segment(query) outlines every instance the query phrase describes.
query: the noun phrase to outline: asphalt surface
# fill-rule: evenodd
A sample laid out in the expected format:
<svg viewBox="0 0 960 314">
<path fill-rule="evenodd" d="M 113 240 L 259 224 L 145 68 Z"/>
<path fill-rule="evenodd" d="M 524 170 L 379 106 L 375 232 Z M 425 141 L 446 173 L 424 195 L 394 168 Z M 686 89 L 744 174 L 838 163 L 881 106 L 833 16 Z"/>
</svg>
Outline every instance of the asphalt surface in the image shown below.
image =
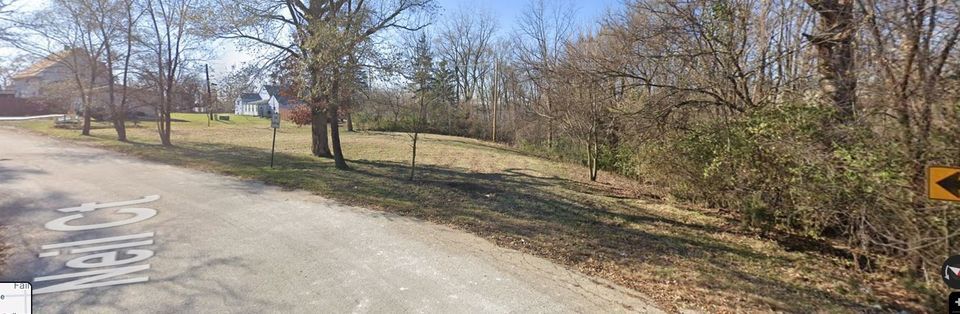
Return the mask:
<svg viewBox="0 0 960 314">
<path fill-rule="evenodd" d="M 603 312 L 661 312 L 636 292 L 574 272 L 540 258 L 499 247 L 470 234 L 442 226 L 370 210 L 346 206 L 303 191 L 286 191 L 254 182 L 139 160 L 104 150 L 85 147 L 0 126 L 0 230 L 8 246 L 5 269 L 0 269 L 0 281 L 33 281 L 35 313 L 75 312 L 108 313 L 170 312 L 364 312 L 385 313 L 432 312 Z M 107 203 L 130 200 L 128 205 Z"/>
</svg>

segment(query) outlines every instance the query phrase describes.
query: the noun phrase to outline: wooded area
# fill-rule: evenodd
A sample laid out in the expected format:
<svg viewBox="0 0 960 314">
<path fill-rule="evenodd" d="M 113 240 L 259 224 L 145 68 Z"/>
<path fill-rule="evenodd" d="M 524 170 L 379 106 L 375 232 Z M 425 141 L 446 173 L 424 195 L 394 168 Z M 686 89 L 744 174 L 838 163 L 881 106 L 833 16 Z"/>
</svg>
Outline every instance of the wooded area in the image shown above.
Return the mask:
<svg viewBox="0 0 960 314">
<path fill-rule="evenodd" d="M 960 56 L 956 48 L 960 24 L 956 1 L 808 1 L 628 1 L 624 10 L 606 16 L 595 31 L 572 29 L 573 8 L 549 1 L 532 1 L 520 20 L 520 29 L 505 38 L 492 38 L 496 20 L 482 14 L 461 11 L 427 31 L 433 45 L 430 51 L 419 51 L 407 58 L 412 66 L 425 58 L 434 60 L 425 110 L 419 103 L 423 93 L 420 83 L 405 89 L 370 87 L 366 102 L 349 109 L 363 128 L 400 131 L 415 129 L 507 143 L 540 154 L 585 164 L 595 181 L 601 169 L 667 188 L 676 198 L 736 213 L 745 225 L 763 232 L 781 232 L 840 241 L 862 271 L 894 271 L 932 291 L 941 291 L 937 271 L 944 258 L 957 252 L 957 206 L 925 199 L 925 170 L 928 165 L 958 165 Z"/>
<path fill-rule="evenodd" d="M 27 18 L 0 17 L 0 22 L 16 25 L 0 37 L 41 55 L 65 46 L 86 48 L 92 59 L 106 63 L 110 89 L 124 90 L 132 84 L 157 94 L 157 131 L 164 145 L 169 145 L 175 92 L 188 79 L 187 70 L 205 41 L 232 40 L 263 48 L 263 57 L 287 93 L 307 102 L 308 115 L 299 109 L 298 122 L 312 122 L 314 156 L 335 159 L 338 169 L 350 169 L 340 143 L 341 119 L 349 128 L 410 132 L 413 146 L 410 179 L 415 179 L 417 134 L 423 132 L 471 137 L 511 145 L 528 152 L 587 165 L 591 180 L 615 174 L 665 188 L 676 200 L 716 208 L 739 217 L 743 225 L 762 234 L 783 233 L 833 241 L 849 252 L 859 271 L 886 271 L 901 274 L 920 292 L 936 295 L 944 291 L 937 270 L 945 258 L 959 251 L 960 206 L 925 199 L 925 170 L 930 165 L 960 165 L 960 2 L 949 0 L 629 0 L 587 29 L 577 27 L 572 3 L 532 0 L 520 14 L 517 29 L 499 37 L 497 20 L 487 13 L 460 9 L 436 18 L 437 6 L 430 0 L 235 1 L 229 0 L 53 0 L 48 8 Z M 109 100 L 119 140 L 124 141 L 124 97 Z M 97 73 L 75 73 L 80 92 L 96 87 Z M 45 37 L 45 45 L 12 39 Z"/>
</svg>

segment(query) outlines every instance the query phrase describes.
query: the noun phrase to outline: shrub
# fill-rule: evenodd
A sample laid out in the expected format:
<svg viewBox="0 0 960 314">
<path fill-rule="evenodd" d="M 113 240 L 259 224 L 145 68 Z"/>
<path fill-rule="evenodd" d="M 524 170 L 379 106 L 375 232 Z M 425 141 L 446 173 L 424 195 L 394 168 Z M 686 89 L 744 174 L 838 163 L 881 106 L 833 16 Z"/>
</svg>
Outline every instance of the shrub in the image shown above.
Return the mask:
<svg viewBox="0 0 960 314">
<path fill-rule="evenodd" d="M 312 123 L 312 110 L 308 106 L 304 105 L 297 105 L 289 111 L 290 112 L 286 115 L 287 119 L 295 124 L 299 127 Z"/>
<path fill-rule="evenodd" d="M 895 128 L 884 121 L 861 121 L 856 125 L 831 128 L 824 127 L 832 116 L 832 109 L 806 104 L 785 104 L 755 110 L 735 119 L 701 121 L 683 132 L 674 132 L 639 147 L 640 173 L 660 185 L 668 186 L 674 197 L 736 212 L 746 225 L 766 231 L 773 229 L 818 238 L 842 240 L 853 257 L 854 266 L 865 270 L 883 266 L 914 274 L 938 267 L 946 252 L 954 252 L 958 246 L 951 227 L 959 224 L 957 206 L 930 202 L 924 199 L 911 174 L 916 165 L 907 153 L 907 144 L 890 135 L 874 131 Z M 928 161 L 949 164 L 950 158 L 930 155 Z"/>
</svg>

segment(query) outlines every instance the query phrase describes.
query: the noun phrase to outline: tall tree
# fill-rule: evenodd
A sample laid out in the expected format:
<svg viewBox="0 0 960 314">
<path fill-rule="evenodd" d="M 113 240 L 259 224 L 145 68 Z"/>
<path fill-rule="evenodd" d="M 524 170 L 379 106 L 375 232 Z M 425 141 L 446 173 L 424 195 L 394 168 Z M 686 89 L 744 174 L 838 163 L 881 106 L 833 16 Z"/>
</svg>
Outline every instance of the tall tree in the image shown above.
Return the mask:
<svg viewBox="0 0 960 314">
<path fill-rule="evenodd" d="M 92 116 L 95 89 L 107 84 L 110 76 L 101 62 L 105 47 L 105 43 L 99 36 L 87 16 L 88 11 L 81 0 L 54 0 L 45 8 L 31 14 L 25 15 L 16 20 L 17 40 L 13 41 L 14 46 L 30 54 L 53 63 L 57 67 L 65 68 L 71 84 L 61 84 L 57 97 L 71 102 L 75 100 L 79 101 L 83 116 L 82 135 L 89 135 Z M 54 86 L 44 86 L 52 91 Z"/>
<path fill-rule="evenodd" d="M 569 2 L 554 2 L 542 0 L 531 0 L 519 18 L 516 38 L 517 56 L 521 66 L 533 88 L 535 95 L 535 112 L 547 120 L 547 145 L 552 146 L 554 142 L 554 124 L 557 114 L 554 109 L 551 96 L 553 81 L 553 73 L 563 55 L 565 46 L 573 34 L 573 22 L 576 11 Z"/>
<path fill-rule="evenodd" d="M 456 79 L 459 99 L 468 104 L 481 93 L 480 87 L 482 79 L 491 68 L 492 45 L 497 27 L 496 20 L 488 13 L 462 6 L 456 13 L 455 17 L 448 20 L 443 26 L 438 40 L 441 53 L 444 59 L 451 63 Z"/>
<path fill-rule="evenodd" d="M 339 116 L 341 81 L 355 73 L 350 69 L 364 64 L 358 53 L 371 37 L 386 29 L 418 30 L 426 25 L 416 18 L 416 13 L 432 11 L 432 0 L 399 0 L 359 1 L 345 0 L 305 1 L 295 0 L 262 2 L 252 4 L 237 0 L 229 1 L 221 1 L 222 10 L 235 13 L 218 25 L 225 38 L 249 40 L 280 51 L 278 59 L 291 59 L 298 63 L 301 97 L 309 101 L 314 111 L 313 136 L 313 154 L 319 156 L 331 156 L 331 151 L 327 149 L 326 124 L 329 119 L 332 150 L 332 155 L 338 168 L 347 169 L 347 165 L 343 157 L 339 134 Z M 278 33 L 293 36 L 277 36 Z"/>
<path fill-rule="evenodd" d="M 128 110 L 130 63 L 133 52 L 134 30 L 142 13 L 135 8 L 134 0 L 76 0 L 80 6 L 77 11 L 90 23 L 93 32 L 103 44 L 103 61 L 106 66 L 105 71 L 107 75 L 107 104 L 112 122 L 119 141 L 127 141 L 125 122 Z M 120 78 L 119 83 L 116 77 L 119 73 Z M 118 99 L 117 95 L 118 89 L 120 94 Z"/>
<path fill-rule="evenodd" d="M 21 71 L 30 64 L 26 60 L 27 55 L 18 55 L 5 58 L 0 58 L 0 88 L 4 88 L 12 84 L 12 76 Z"/>
<path fill-rule="evenodd" d="M 146 0 L 144 7 L 146 20 L 141 38 L 145 47 L 145 57 L 151 61 L 152 65 L 141 70 L 147 80 L 149 80 L 157 95 L 156 110 L 158 118 L 156 122 L 157 130 L 163 146 L 172 146 L 171 135 L 172 119 L 171 115 L 175 108 L 176 98 L 180 88 L 179 83 L 187 62 L 189 53 L 196 45 L 200 35 L 198 27 L 202 21 L 201 9 L 203 4 L 198 0 Z"/>
<path fill-rule="evenodd" d="M 813 8 L 819 15 L 816 26 L 817 33 L 807 36 L 817 49 L 819 82 L 821 90 L 825 98 L 837 108 L 841 121 L 849 121 L 854 118 L 856 99 L 857 78 L 855 71 L 855 39 L 858 28 L 858 24 L 854 16 L 854 0 L 806 0 L 809 6 Z"/>
</svg>

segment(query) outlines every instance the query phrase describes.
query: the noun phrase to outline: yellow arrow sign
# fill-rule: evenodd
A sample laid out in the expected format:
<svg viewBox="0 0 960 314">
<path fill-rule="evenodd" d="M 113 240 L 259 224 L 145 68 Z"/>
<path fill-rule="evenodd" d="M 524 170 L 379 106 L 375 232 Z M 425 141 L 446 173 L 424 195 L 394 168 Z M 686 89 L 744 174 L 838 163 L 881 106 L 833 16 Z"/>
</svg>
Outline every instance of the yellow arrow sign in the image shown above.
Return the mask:
<svg viewBox="0 0 960 314">
<path fill-rule="evenodd" d="M 960 168 L 954 167 L 932 166 L 928 168 L 927 179 L 927 189 L 929 198 L 935 200 L 955 201 L 960 202 Z"/>
</svg>

